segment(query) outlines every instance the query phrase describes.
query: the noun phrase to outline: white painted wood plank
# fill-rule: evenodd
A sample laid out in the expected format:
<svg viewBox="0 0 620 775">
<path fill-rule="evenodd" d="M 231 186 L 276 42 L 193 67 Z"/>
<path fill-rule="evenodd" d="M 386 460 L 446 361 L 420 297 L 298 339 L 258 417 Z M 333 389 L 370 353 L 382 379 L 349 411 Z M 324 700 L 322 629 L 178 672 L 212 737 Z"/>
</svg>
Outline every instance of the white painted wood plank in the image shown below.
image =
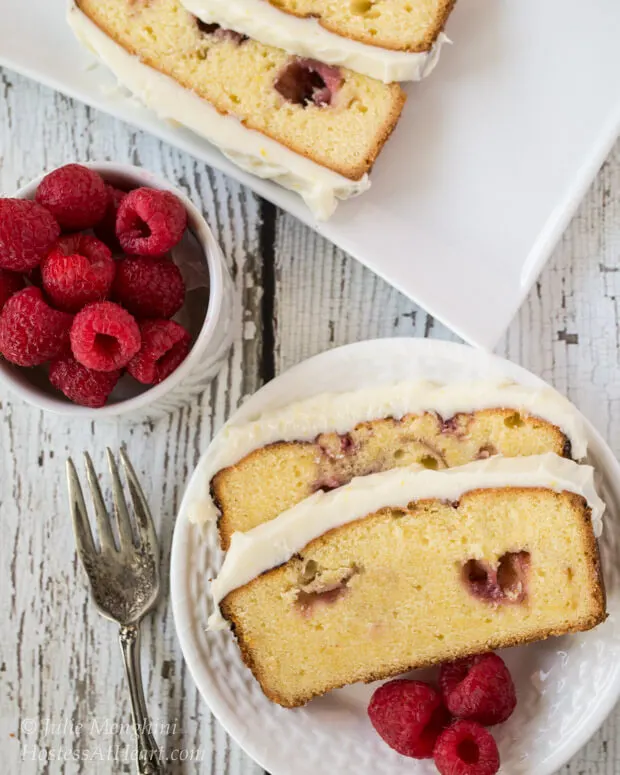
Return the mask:
<svg viewBox="0 0 620 775">
<path fill-rule="evenodd" d="M 115 626 L 99 617 L 89 603 L 84 574 L 76 562 L 65 488 L 64 459 L 71 454 L 78 461 L 84 448 L 92 453 L 97 470 L 104 471 L 104 446 L 117 449 L 124 443 L 145 486 L 158 525 L 166 576 L 174 517 L 185 482 L 204 446 L 243 396 L 257 388 L 256 363 L 261 344 L 259 337 L 244 338 L 244 319 L 260 330 L 259 201 L 244 189 L 179 152 L 116 121 L 5 71 L 0 77 L 0 190 L 7 194 L 43 170 L 73 160 L 113 160 L 138 163 L 178 183 L 203 210 L 220 241 L 235 281 L 237 331 L 233 350 L 222 373 L 197 402 L 154 425 L 129 426 L 125 421 L 92 424 L 73 422 L 36 411 L 0 390 L 0 449 L 2 457 L 0 511 L 3 539 L 0 543 L 0 563 L 5 579 L 0 586 L 0 727 L 4 743 L 2 773 L 133 773 L 133 766 L 121 758 L 132 745 L 131 732 L 97 734 L 97 727 L 131 720 Z M 170 773 L 222 775 L 256 775 L 263 771 L 232 743 L 201 700 L 183 662 L 174 631 L 168 595 L 144 625 L 143 650 L 148 701 L 153 721 L 170 723 L 169 735 L 158 730 L 157 739 L 169 749 L 199 750 L 202 762 L 171 764 Z M 38 756 L 90 751 L 93 761 L 37 761 Z M 78 734 L 70 728 L 84 724 Z"/>
</svg>

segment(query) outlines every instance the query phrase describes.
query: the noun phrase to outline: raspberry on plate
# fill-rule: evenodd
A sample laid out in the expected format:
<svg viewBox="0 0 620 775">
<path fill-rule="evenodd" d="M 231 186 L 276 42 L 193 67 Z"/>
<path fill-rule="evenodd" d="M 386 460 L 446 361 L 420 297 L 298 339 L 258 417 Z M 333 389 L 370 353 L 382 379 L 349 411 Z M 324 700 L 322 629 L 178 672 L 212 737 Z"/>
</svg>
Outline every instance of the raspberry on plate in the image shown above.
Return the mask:
<svg viewBox="0 0 620 775">
<path fill-rule="evenodd" d="M 402 755 L 420 759 L 432 757 L 435 743 L 440 733 L 449 724 L 449 715 L 442 704 L 440 695 L 434 688 L 423 682 L 404 679 L 396 679 L 384 684 L 373 693 L 368 709 L 368 714 L 373 727 L 388 745 Z"/>
<path fill-rule="evenodd" d="M 141 318 L 170 318 L 182 307 L 185 297 L 185 285 L 180 270 L 174 262 L 166 257 L 156 257 L 134 256 L 118 261 L 116 265 L 116 274 L 112 291 L 113 298 L 135 316 Z"/>
<path fill-rule="evenodd" d="M 135 379 L 144 384 L 158 384 L 168 377 L 181 363 L 186 357 L 190 349 L 190 334 L 181 326 L 172 320 L 150 320 L 141 324 L 140 328 L 142 340 L 142 346 L 139 352 L 128 365 L 127 370 Z"/>
<path fill-rule="evenodd" d="M 54 243 L 60 235 L 60 226 L 51 213 L 45 208 L 33 201 L 18 199 L 0 198 L 0 267 L 9 271 L 26 272 L 37 266 L 49 251 Z"/>
<path fill-rule="evenodd" d="M 77 312 L 88 303 L 105 299 L 110 291 L 115 274 L 116 266 L 109 249 L 104 243 L 92 236 L 77 233 L 60 238 L 41 265 L 42 280 L 44 289 L 51 301 L 57 308 L 70 312 Z"/>
<path fill-rule="evenodd" d="M 38 187 L 35 198 L 37 202 L 49 210 L 64 230 L 73 231 L 91 228 L 104 218 L 108 202 L 108 197 L 103 179 L 97 172 L 79 164 L 68 164 L 53 171 L 44 177 Z"/>
<path fill-rule="evenodd" d="M 107 301 L 87 305 L 75 316 L 70 333 L 71 346 L 75 360 L 90 369 L 108 372 L 120 369 L 127 365 L 140 349 L 141 343 L 140 329 L 133 316 L 117 304 Z"/>
<path fill-rule="evenodd" d="M 49 377 L 51 384 L 59 390 L 74 403 L 91 408 L 99 408 L 105 405 L 108 398 L 121 376 L 121 370 L 117 370 L 105 372 L 91 370 L 79 363 L 70 355 L 66 355 L 54 360 L 50 366 Z"/>
<path fill-rule="evenodd" d="M 106 189 L 108 200 L 105 214 L 103 218 L 94 228 L 94 232 L 98 239 L 105 243 L 113 252 L 120 252 L 121 248 L 116 235 L 116 221 L 118 209 L 127 192 L 106 183 Z"/>
<path fill-rule="evenodd" d="M 119 206 L 116 224 L 116 234 L 123 250 L 130 255 L 162 256 L 180 241 L 187 224 L 187 213 L 182 203 L 171 192 L 143 187 L 129 192 Z"/>
<path fill-rule="evenodd" d="M 8 299 L 18 291 L 24 288 L 25 284 L 23 276 L 0 268 L 0 311 L 8 300 Z"/>
<path fill-rule="evenodd" d="M 439 683 L 444 703 L 452 715 L 458 718 L 471 720 L 486 726 L 498 724 L 507 720 L 514 710 L 517 702 L 515 687 L 509 671 L 502 659 L 493 652 L 441 665 Z"/>
<path fill-rule="evenodd" d="M 489 732 L 477 723 L 469 721 L 456 721 L 453 725 L 441 733 L 436 742 L 433 754 L 436 767 L 441 775 L 494 775 L 499 771 L 500 759 L 496 742 Z"/>
<path fill-rule="evenodd" d="M 29 287 L 11 296 L 0 313 L 0 351 L 8 361 L 21 366 L 36 366 L 58 356 L 68 348 L 69 340 L 69 332 L 73 318 L 70 314 L 53 309 L 44 301 L 41 289 Z"/>
</svg>

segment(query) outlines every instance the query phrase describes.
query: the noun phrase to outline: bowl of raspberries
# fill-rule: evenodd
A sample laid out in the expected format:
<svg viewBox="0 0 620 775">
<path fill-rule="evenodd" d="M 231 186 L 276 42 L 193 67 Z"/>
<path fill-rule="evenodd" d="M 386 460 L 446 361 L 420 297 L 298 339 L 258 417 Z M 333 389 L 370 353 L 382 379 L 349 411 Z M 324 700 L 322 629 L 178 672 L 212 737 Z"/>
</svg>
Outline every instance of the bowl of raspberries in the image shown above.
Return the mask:
<svg viewBox="0 0 620 775">
<path fill-rule="evenodd" d="M 43 409 L 71 415 L 110 416 L 130 413 L 132 420 L 160 416 L 202 391 L 206 382 L 216 374 L 231 343 L 232 288 L 222 255 L 204 218 L 186 196 L 149 172 L 136 167 L 111 163 L 65 164 L 25 186 L 13 198 L 0 198 L 0 377 L 26 401 Z"/>
</svg>

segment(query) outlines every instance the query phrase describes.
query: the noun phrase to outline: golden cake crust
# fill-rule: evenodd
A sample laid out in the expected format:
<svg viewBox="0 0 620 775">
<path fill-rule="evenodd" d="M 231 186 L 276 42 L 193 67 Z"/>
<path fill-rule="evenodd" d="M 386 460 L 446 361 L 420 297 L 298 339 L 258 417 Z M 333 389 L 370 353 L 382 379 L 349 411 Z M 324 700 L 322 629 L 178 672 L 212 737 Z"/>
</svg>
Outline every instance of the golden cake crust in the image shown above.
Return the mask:
<svg viewBox="0 0 620 775">
<path fill-rule="evenodd" d="M 181 86 L 194 92 L 211 104 L 221 115 L 233 115 L 246 127 L 276 141 L 294 152 L 351 180 L 357 181 L 370 172 L 381 150 L 398 123 L 407 95 L 397 83 L 386 84 L 341 68 L 345 86 L 350 90 L 346 97 L 350 105 L 321 108 L 290 105 L 291 117 L 288 128 L 285 121 L 272 128 L 265 125 L 254 105 L 244 113 L 244 101 L 237 102 L 226 92 L 215 96 L 208 94 L 214 75 L 206 70 L 204 79 L 196 79 L 178 70 L 173 73 L 165 57 L 157 52 L 167 52 L 168 46 L 156 46 L 155 42 L 167 27 L 162 16 L 161 29 L 153 31 L 153 13 L 159 6 L 174 15 L 177 26 L 184 13 L 189 21 L 194 19 L 176 0 L 151 0 L 147 3 L 124 0 L 75 0 L 76 6 L 109 37 L 130 54 L 139 58 L 143 64 L 178 82 Z M 262 57 L 276 59 L 281 67 L 293 59 L 288 56 L 280 62 L 285 53 L 252 40 L 247 42 L 257 50 L 256 61 Z M 366 112 L 362 118 L 354 112 L 356 101 L 363 105 L 363 99 L 382 103 L 377 105 L 377 117 L 373 118 L 371 131 L 370 107 L 365 106 Z M 151 30 L 152 39 L 142 37 L 139 46 L 131 33 L 143 16 L 148 14 L 145 30 Z M 331 120 L 329 110 L 341 116 L 351 110 L 351 125 L 346 133 L 341 119 Z M 322 141 L 329 138 L 325 148 L 303 136 L 304 126 L 312 127 L 312 136 L 317 135 Z M 322 115 L 315 112 L 316 122 L 309 114 L 292 126 L 302 110 L 327 111 Z M 232 43 L 219 43 L 227 48 L 228 57 L 240 56 Z M 345 147 L 353 149 L 357 138 L 359 148 L 346 161 Z M 118 11 L 120 17 L 113 22 L 107 12 L 108 7 Z M 365 121 L 368 127 L 356 136 L 354 126 Z M 182 31 L 185 37 L 190 40 L 192 32 L 187 22 Z M 262 82 L 253 87 L 256 93 L 266 88 Z M 360 90 L 365 94 L 358 99 L 357 95 Z"/>
<path fill-rule="evenodd" d="M 421 38 L 414 43 L 400 43 L 389 37 L 383 37 L 366 30 L 359 30 L 355 35 L 343 25 L 332 20 L 329 15 L 321 15 L 312 10 L 304 12 L 288 7 L 281 1 L 267 0 L 282 12 L 301 18 L 315 18 L 323 28 L 340 36 L 379 48 L 412 53 L 424 53 L 430 50 L 442 31 L 456 3 L 456 0 L 441 0 L 432 24 L 427 29 Z"/>
<path fill-rule="evenodd" d="M 357 681 L 368 683 L 402 674 L 414 669 L 422 668 L 492 650 L 521 645 L 551 637 L 592 629 L 607 618 L 605 591 L 598 548 L 591 526 L 590 510 L 582 496 L 567 492 L 557 493 L 541 488 L 510 488 L 511 497 L 535 498 L 537 494 L 551 495 L 559 502 L 563 500 L 572 513 L 580 545 L 574 551 L 582 553 L 587 570 L 581 582 L 581 593 L 588 599 L 582 611 L 569 621 L 510 634 L 496 633 L 473 649 L 464 639 L 442 649 L 435 658 L 404 659 L 383 670 L 370 669 L 350 675 L 342 674 L 339 678 L 308 691 L 285 694 L 275 688 L 271 677 L 261 667 L 256 657 L 256 651 L 239 612 L 243 609 L 243 600 L 252 589 L 257 589 L 268 579 L 283 583 L 290 565 L 299 561 L 298 556 L 283 565 L 268 571 L 244 586 L 229 593 L 221 604 L 222 614 L 229 622 L 237 640 L 244 662 L 254 675 L 266 696 L 275 703 L 291 708 L 303 705 L 316 696 Z M 306 555 L 326 545 L 342 542 L 356 523 L 369 525 L 392 517 L 392 508 L 386 508 L 352 523 L 339 527 L 317 538 L 304 548 L 302 554 Z M 500 490 L 471 490 L 462 496 L 461 501 L 474 498 L 492 499 Z M 409 505 L 407 512 L 427 510 L 431 519 L 434 500 L 422 500 Z"/>
</svg>

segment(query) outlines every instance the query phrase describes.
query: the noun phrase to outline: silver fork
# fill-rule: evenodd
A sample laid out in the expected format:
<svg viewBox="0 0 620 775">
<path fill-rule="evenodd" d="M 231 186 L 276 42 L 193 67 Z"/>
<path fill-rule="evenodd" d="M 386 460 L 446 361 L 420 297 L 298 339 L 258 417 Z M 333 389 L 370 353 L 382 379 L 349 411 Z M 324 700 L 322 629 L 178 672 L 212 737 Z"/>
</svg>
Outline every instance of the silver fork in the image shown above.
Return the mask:
<svg viewBox="0 0 620 775">
<path fill-rule="evenodd" d="M 145 615 L 153 608 L 158 598 L 160 589 L 159 557 L 157 537 L 147 502 L 134 470 L 124 450 L 119 453 L 134 508 L 136 534 L 135 538 L 115 459 L 108 448 L 107 455 L 112 481 L 114 505 L 114 519 L 118 541 L 117 548 L 111 522 L 112 518 L 108 515 L 90 455 L 84 453 L 87 477 L 93 502 L 99 539 L 99 549 L 95 544 L 79 479 L 72 459 L 67 460 L 67 474 L 73 524 L 78 553 L 89 580 L 93 599 L 100 614 L 120 625 L 119 637 L 130 693 L 134 727 L 137 745 L 137 763 L 139 775 L 156 775 L 164 772 L 160 751 L 152 734 L 143 689 L 140 665 L 140 624 Z"/>
</svg>

